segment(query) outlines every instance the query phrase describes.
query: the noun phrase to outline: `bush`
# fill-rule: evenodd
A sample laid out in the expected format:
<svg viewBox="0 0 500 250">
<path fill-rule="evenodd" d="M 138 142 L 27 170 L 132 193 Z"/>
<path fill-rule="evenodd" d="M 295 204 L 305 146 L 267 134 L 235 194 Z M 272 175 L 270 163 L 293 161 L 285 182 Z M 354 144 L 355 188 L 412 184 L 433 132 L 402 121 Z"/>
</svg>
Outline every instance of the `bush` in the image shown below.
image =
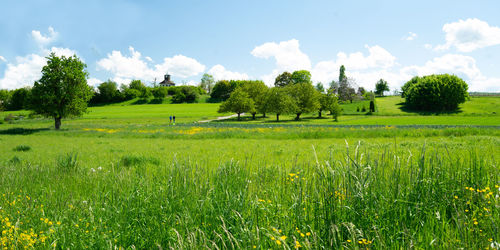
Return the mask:
<svg viewBox="0 0 500 250">
<path fill-rule="evenodd" d="M 152 89 L 152 93 L 155 99 L 161 99 L 165 98 L 168 94 L 168 91 L 166 87 L 156 87 Z"/>
<path fill-rule="evenodd" d="M 175 103 L 185 103 L 183 102 L 191 103 L 195 102 L 198 99 L 199 95 L 197 89 L 197 87 L 191 86 L 180 86 L 182 87 L 178 87 L 175 89 L 175 93 L 172 98 L 172 102 Z"/>
<path fill-rule="evenodd" d="M 449 111 L 456 110 L 459 104 L 464 103 L 468 97 L 468 86 L 466 82 L 454 75 L 443 74 L 441 75 L 432 75 L 421 77 L 422 78 L 417 77 L 412 79 L 403 86 L 403 94 L 406 99 L 406 103 L 411 109 L 430 111 Z"/>
<path fill-rule="evenodd" d="M 138 97 L 142 94 L 141 93 L 140 91 L 136 89 L 131 89 L 129 88 L 124 91 L 124 97 L 126 100 L 130 100 Z"/>
<path fill-rule="evenodd" d="M 13 151 L 24 152 L 31 150 L 31 147 L 27 145 L 20 145 L 16 146 L 13 150 Z"/>
<path fill-rule="evenodd" d="M 370 103 L 369 111 L 371 112 L 375 112 L 375 104 L 373 100 L 371 100 Z"/>
</svg>

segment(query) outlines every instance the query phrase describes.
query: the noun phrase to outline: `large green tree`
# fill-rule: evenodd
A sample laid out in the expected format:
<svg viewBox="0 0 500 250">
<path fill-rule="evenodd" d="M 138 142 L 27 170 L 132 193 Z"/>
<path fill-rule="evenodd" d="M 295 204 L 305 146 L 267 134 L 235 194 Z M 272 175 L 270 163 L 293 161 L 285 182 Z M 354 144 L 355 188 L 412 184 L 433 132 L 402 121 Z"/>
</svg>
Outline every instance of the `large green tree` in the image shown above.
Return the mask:
<svg viewBox="0 0 500 250">
<path fill-rule="evenodd" d="M 285 89 L 277 87 L 274 87 L 269 90 L 265 100 L 266 104 L 266 110 L 267 112 L 276 114 L 277 121 L 279 121 L 279 116 L 283 114 L 289 114 L 295 112 L 296 108 L 296 104 L 294 100 L 290 97 Z"/>
<path fill-rule="evenodd" d="M 290 84 L 291 82 L 292 74 L 288 72 L 285 71 L 276 77 L 274 85 L 276 86 L 274 87 L 284 87 Z"/>
<path fill-rule="evenodd" d="M 10 97 L 10 101 L 8 107 L 9 110 L 20 110 L 28 107 L 29 105 L 30 89 L 26 87 L 27 88 L 20 88 L 13 91 Z"/>
<path fill-rule="evenodd" d="M 254 101 L 255 107 L 254 111 L 250 113 L 252 114 L 252 119 L 255 119 L 255 114 L 260 110 L 264 110 L 260 107 L 264 105 L 264 99 L 265 95 L 268 90 L 268 88 L 263 81 L 245 81 L 240 87 L 243 91 L 247 93 L 250 98 Z"/>
<path fill-rule="evenodd" d="M 460 78 L 454 75 L 444 74 L 439 75 L 431 75 L 418 78 L 414 84 L 415 79 L 409 80 L 411 82 L 405 92 L 406 104 L 411 108 L 416 110 L 433 111 L 452 111 L 458 109 L 458 105 L 465 102 L 469 96 L 467 91 L 468 87 L 467 83 Z"/>
<path fill-rule="evenodd" d="M 389 91 L 390 90 L 388 84 L 386 80 L 381 79 L 376 83 L 375 88 L 375 92 L 374 92 L 376 95 L 383 96 L 385 91 Z"/>
<path fill-rule="evenodd" d="M 291 76 L 291 83 L 294 84 L 305 83 L 312 84 L 311 78 L 311 74 L 309 71 L 305 70 L 297 70 L 299 71 L 294 71 Z"/>
<path fill-rule="evenodd" d="M 88 102 L 92 96 L 92 89 L 87 83 L 88 74 L 86 70 L 86 65 L 75 56 L 67 57 L 63 56 L 59 57 L 52 53 L 47 57 L 47 65 L 42 68 L 42 78 L 35 82 L 32 90 L 31 107 L 35 112 L 45 116 L 54 118 L 55 122 L 55 129 L 60 129 L 62 118 L 70 116 L 80 116 L 86 111 Z"/>
<path fill-rule="evenodd" d="M 202 77 L 201 79 L 200 86 L 203 89 L 209 94 L 210 94 L 215 82 L 214 78 L 212 75 L 205 73 Z"/>
<path fill-rule="evenodd" d="M 109 80 L 107 81 L 102 83 L 97 87 L 99 92 L 97 98 L 99 102 L 104 103 L 108 103 L 116 101 L 118 101 L 120 96 L 120 92 L 119 92 L 117 83 L 113 81 Z"/>
<path fill-rule="evenodd" d="M 329 89 L 327 93 L 318 93 L 320 94 L 319 99 L 320 107 L 319 105 L 318 115 L 321 119 L 322 115 L 322 111 L 331 111 L 333 105 L 338 104 L 338 100 L 337 96 L 332 89 Z"/>
<path fill-rule="evenodd" d="M 309 113 L 319 109 L 320 104 L 319 101 L 319 97 L 318 93 L 312 85 L 311 83 L 307 83 L 303 82 L 304 83 L 298 83 L 287 87 L 288 92 L 296 104 L 295 107 L 296 107 L 295 112 L 296 116 L 295 120 L 299 120 L 302 113 Z"/>
<path fill-rule="evenodd" d="M 240 87 L 234 90 L 231 94 L 229 98 L 220 105 L 218 112 L 223 113 L 230 112 L 237 113 L 239 121 L 241 118 L 241 114 L 247 112 L 251 112 L 249 113 L 255 112 L 255 107 L 254 102 L 243 89 Z"/>
</svg>

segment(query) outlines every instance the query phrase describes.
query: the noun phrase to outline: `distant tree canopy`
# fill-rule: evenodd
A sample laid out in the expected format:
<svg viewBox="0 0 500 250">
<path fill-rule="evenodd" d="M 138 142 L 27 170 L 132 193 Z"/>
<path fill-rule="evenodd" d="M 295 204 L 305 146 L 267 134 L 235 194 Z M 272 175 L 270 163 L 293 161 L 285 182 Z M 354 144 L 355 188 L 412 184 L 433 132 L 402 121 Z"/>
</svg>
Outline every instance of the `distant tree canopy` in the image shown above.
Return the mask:
<svg viewBox="0 0 500 250">
<path fill-rule="evenodd" d="M 283 114 L 289 114 L 294 113 L 297 109 L 295 101 L 288 94 L 286 89 L 278 87 L 273 87 L 275 88 L 271 88 L 266 96 L 265 102 L 267 107 L 266 111 L 270 113 L 276 114 L 277 121 L 279 121 L 279 116 Z"/>
<path fill-rule="evenodd" d="M 468 92 L 467 94 L 468 87 L 467 83 L 460 78 L 454 75 L 444 74 L 439 75 L 432 75 L 421 77 L 414 77 L 402 87 L 403 95 L 406 100 L 406 104 L 411 108 L 416 110 L 431 111 L 452 111 L 457 109 L 459 104 L 464 103 L 468 97 Z"/>
<path fill-rule="evenodd" d="M 309 113 L 316 110 L 320 107 L 319 98 L 319 93 L 315 89 L 310 82 L 299 82 L 297 83 L 286 87 L 288 94 L 292 98 L 295 103 L 295 108 L 294 112 L 296 116 L 295 120 L 299 120 L 301 114 L 305 113 Z"/>
<path fill-rule="evenodd" d="M 210 94 L 215 82 L 214 77 L 211 75 L 206 73 L 202 76 L 201 81 L 199 86 L 203 89 L 208 93 Z"/>
<path fill-rule="evenodd" d="M 237 113 L 238 117 L 238 120 L 241 120 L 240 115 L 245 112 L 251 112 L 249 113 L 255 112 L 255 107 L 254 102 L 245 91 L 241 88 L 237 88 L 236 90 L 232 92 L 229 98 L 220 105 L 218 112 L 222 113 L 229 112 Z"/>
<path fill-rule="evenodd" d="M 311 78 L 311 74 L 309 71 L 305 70 L 300 70 L 298 71 L 294 71 L 291 76 L 291 80 L 290 78 L 292 84 L 296 84 L 303 83 L 312 84 Z"/>
<path fill-rule="evenodd" d="M 290 84 L 291 82 L 292 74 L 288 72 L 285 71 L 276 77 L 274 85 L 276 86 L 274 87 L 284 87 Z"/>
<path fill-rule="evenodd" d="M 245 92 L 248 94 L 249 98 L 253 100 L 255 107 L 250 113 L 252 114 L 252 119 L 255 119 L 255 114 L 259 111 L 265 110 L 264 105 L 264 98 L 269 88 L 267 87 L 263 81 L 246 81 L 238 88 L 240 88 Z"/>
<path fill-rule="evenodd" d="M 9 110 L 19 110 L 23 109 L 28 108 L 29 104 L 29 100 L 31 92 L 30 88 L 24 87 L 26 88 L 22 88 L 14 90 L 10 96 L 10 101 L 8 107 Z"/>
<path fill-rule="evenodd" d="M 381 79 L 376 83 L 375 88 L 375 92 L 374 92 L 376 95 L 383 96 L 385 91 L 389 91 L 390 90 L 388 84 L 386 80 Z"/>
</svg>

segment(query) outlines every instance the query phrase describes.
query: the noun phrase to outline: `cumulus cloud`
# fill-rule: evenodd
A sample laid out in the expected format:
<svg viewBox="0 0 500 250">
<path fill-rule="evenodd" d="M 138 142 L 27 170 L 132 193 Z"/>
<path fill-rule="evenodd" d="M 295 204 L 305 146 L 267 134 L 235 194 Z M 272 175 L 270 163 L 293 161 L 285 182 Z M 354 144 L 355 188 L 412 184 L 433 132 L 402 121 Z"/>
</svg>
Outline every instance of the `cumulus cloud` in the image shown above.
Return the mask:
<svg viewBox="0 0 500 250">
<path fill-rule="evenodd" d="M 40 31 L 36 30 L 32 30 L 31 34 L 33 39 L 35 40 L 35 42 L 41 46 L 44 46 L 49 44 L 53 42 L 57 39 L 58 34 L 54 29 L 53 27 L 49 27 L 48 29 L 48 33 L 49 32 L 47 36 L 42 35 Z"/>
<path fill-rule="evenodd" d="M 244 73 L 235 72 L 227 70 L 224 66 L 218 64 L 214 66 L 208 71 L 208 74 L 211 74 L 214 78 L 216 80 L 245 80 L 249 79 L 248 75 Z"/>
<path fill-rule="evenodd" d="M 385 69 L 385 70 L 393 67 L 396 63 L 396 57 L 394 56 L 385 49 L 377 45 L 371 47 L 365 44 L 365 47 L 368 51 L 368 55 L 365 56 L 362 52 L 356 52 L 348 55 L 343 52 L 338 52 L 336 60 L 322 61 L 317 63 L 312 70 L 312 80 L 314 81 L 326 83 L 338 79 L 340 65 L 344 65 L 348 71 L 369 71 Z"/>
<path fill-rule="evenodd" d="M 440 73 L 453 73 L 470 79 L 474 79 L 480 77 L 481 73 L 477 66 L 474 58 L 467 56 L 456 54 L 446 54 L 446 55 L 432 59 L 421 66 L 410 66 L 402 68 L 401 71 L 406 73 L 410 75 L 426 75 Z"/>
<path fill-rule="evenodd" d="M 5 58 L 2 56 L 0 56 L 0 61 L 7 62 Z"/>
<path fill-rule="evenodd" d="M 500 27 L 490 26 L 487 22 L 474 18 L 470 18 L 465 20 L 460 20 L 457 22 L 448 23 L 443 26 L 443 30 L 445 33 L 446 44 L 435 46 L 435 50 L 445 50 L 450 49 L 453 45 L 459 52 L 469 52 L 486 47 L 500 44 Z"/>
<path fill-rule="evenodd" d="M 145 61 L 150 61 L 145 57 L 143 58 L 140 52 L 136 51 L 133 47 L 129 47 L 130 56 L 124 55 L 119 51 L 113 51 L 104 58 L 97 62 L 97 66 L 98 70 L 103 70 L 111 72 L 114 76 L 113 80 L 120 83 L 128 83 L 133 79 L 138 79 L 148 81 L 152 81 L 155 79 L 162 79 L 164 74 L 168 73 L 175 77 L 185 78 L 197 75 L 205 70 L 205 66 L 194 59 L 181 55 L 177 55 L 170 58 L 164 58 L 163 63 L 151 66 Z"/>
<path fill-rule="evenodd" d="M 87 84 L 91 86 L 96 87 L 100 84 L 104 82 L 103 81 L 99 79 L 95 78 L 90 78 L 87 80 Z"/>
<path fill-rule="evenodd" d="M 417 38 L 417 34 L 412 32 L 409 32 L 408 35 L 403 38 L 403 40 L 411 41 Z"/>
<path fill-rule="evenodd" d="M 287 41 L 283 41 L 279 43 L 269 42 L 256 47 L 251 51 L 252 55 L 258 58 L 262 58 L 267 59 L 271 57 L 275 59 L 276 63 L 278 69 L 282 71 L 291 71 L 300 70 L 304 69 L 307 70 L 311 69 L 311 63 L 309 57 L 304 53 L 300 50 L 299 41 L 294 39 Z"/>
<path fill-rule="evenodd" d="M 32 54 L 22 57 L 17 57 L 14 63 L 8 63 L 4 73 L 4 77 L 0 79 L 0 89 L 14 89 L 23 87 L 28 86 L 32 86 L 35 81 L 41 78 L 41 72 L 42 68 L 46 65 L 47 61 L 46 56 L 53 52 L 58 56 L 64 56 L 68 57 L 76 54 L 76 52 L 70 49 L 66 48 L 53 47 L 49 49 L 43 49 L 40 54 Z"/>
</svg>

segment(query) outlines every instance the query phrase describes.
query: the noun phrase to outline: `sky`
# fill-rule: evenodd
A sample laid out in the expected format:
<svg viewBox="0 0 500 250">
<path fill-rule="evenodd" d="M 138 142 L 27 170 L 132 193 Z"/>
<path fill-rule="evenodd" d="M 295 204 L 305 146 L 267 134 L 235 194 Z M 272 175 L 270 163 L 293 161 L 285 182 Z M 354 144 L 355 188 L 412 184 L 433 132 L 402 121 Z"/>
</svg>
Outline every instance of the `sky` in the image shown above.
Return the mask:
<svg viewBox="0 0 500 250">
<path fill-rule="evenodd" d="M 500 0 L 463 1 L 459 0 L 419 1 L 350 1 L 338 0 L 320 1 L 278 0 L 226 1 L 186 0 L 182 1 L 138 0 L 88 0 L 84 1 L 54 0 L 1 0 L 0 31 L 0 89 L 14 89 L 31 85 L 41 77 L 41 69 L 46 63 L 46 57 L 52 52 L 59 56 L 76 55 L 87 64 L 90 85 L 96 86 L 107 80 L 127 84 L 134 79 L 140 79 L 150 85 L 162 81 L 167 72 L 177 84 L 197 85 L 204 73 L 212 74 L 216 80 L 229 79 L 258 79 L 271 86 L 276 76 L 284 71 L 309 70 L 314 83 L 321 82 L 327 87 L 332 80 L 338 80 L 340 65 L 345 65 L 347 76 L 366 89 L 372 90 L 379 79 L 387 80 L 391 91 L 398 89 L 414 76 L 444 73 L 454 74 L 464 79 L 469 85 L 469 91 L 500 92 Z"/>
</svg>

